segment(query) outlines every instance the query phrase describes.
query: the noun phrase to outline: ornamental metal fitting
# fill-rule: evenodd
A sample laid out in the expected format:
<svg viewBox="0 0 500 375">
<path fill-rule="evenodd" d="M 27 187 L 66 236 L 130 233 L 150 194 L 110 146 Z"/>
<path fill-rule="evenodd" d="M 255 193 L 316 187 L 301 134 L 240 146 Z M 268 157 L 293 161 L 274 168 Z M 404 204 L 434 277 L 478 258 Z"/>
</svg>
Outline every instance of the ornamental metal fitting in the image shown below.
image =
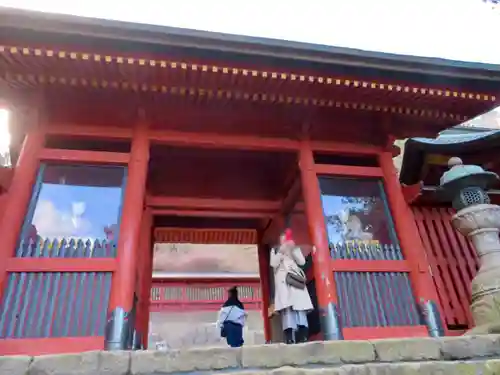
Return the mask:
<svg viewBox="0 0 500 375">
<path fill-rule="evenodd" d="M 481 167 L 477 165 L 464 165 L 461 159 L 457 157 L 451 157 L 448 162 L 449 170 L 444 173 L 440 179 L 440 186 L 439 193 L 442 199 L 447 201 L 451 201 L 454 209 L 460 210 L 466 207 L 479 204 L 489 204 L 490 200 L 487 191 L 500 181 L 499 176 L 495 173 L 486 171 Z"/>
</svg>

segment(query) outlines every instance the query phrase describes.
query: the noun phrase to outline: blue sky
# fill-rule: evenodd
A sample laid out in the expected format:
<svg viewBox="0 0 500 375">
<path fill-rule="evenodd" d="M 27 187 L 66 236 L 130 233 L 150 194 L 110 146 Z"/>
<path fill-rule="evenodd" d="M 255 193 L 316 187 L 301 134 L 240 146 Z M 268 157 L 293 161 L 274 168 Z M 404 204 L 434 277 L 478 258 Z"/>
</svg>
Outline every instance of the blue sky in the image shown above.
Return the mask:
<svg viewBox="0 0 500 375">
<path fill-rule="evenodd" d="M 51 184 L 44 183 L 40 192 L 39 199 L 32 223 L 36 226 L 39 235 L 44 238 L 65 237 L 91 238 L 105 239 L 104 227 L 116 224 L 121 203 L 121 189 L 117 187 L 97 187 Z"/>
<path fill-rule="evenodd" d="M 384 0 L 315 0 L 290 2 L 262 0 L 245 1 L 235 0 L 187 0 L 175 2 L 161 2 L 157 0 L 143 0 L 139 2 L 110 0 L 104 1 L 91 0 L 83 1 L 39 0 L 0 0 L 0 5 L 52 12 L 144 23 L 188 28 L 252 36 L 266 37 L 376 51 L 500 64 L 500 50 L 495 44 L 500 32 L 500 10 L 492 10 L 492 6 L 481 0 L 420 0 L 416 1 Z"/>
</svg>

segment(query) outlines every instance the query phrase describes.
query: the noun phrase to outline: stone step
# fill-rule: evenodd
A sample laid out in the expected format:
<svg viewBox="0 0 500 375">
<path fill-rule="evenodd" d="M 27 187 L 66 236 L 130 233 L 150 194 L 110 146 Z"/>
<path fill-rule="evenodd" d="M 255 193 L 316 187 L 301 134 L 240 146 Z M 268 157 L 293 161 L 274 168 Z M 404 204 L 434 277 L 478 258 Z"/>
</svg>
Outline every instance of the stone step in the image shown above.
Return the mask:
<svg viewBox="0 0 500 375">
<path fill-rule="evenodd" d="M 220 337 L 220 332 L 215 326 L 211 325 L 206 327 L 197 327 L 190 331 L 184 331 L 182 335 L 175 337 L 169 336 L 163 337 L 153 334 L 149 336 L 148 346 L 153 349 L 163 350 L 163 351 L 175 349 L 187 349 L 195 347 L 218 346 L 227 346 L 225 339 Z M 257 345 L 265 343 L 264 331 L 261 329 L 249 329 L 245 327 L 244 332 L 245 345 Z"/>
<path fill-rule="evenodd" d="M 297 345 L 285 345 L 281 344 L 246 346 L 242 348 L 195 348 L 186 350 L 118 352 L 92 352 L 31 357 L 27 356 L 0 357 L 0 375 L 128 375 L 179 374 L 278 374 L 389 375 L 415 375 L 419 374 L 462 375 L 500 375 L 500 335 L 485 335 L 483 336 L 452 337 L 439 339 L 427 338 L 417 338 L 390 340 L 314 342 Z"/>
<path fill-rule="evenodd" d="M 262 330 L 250 330 L 250 329 L 244 331 L 244 337 L 246 346 L 247 345 L 260 345 L 265 344 L 265 338 L 264 331 Z"/>
</svg>

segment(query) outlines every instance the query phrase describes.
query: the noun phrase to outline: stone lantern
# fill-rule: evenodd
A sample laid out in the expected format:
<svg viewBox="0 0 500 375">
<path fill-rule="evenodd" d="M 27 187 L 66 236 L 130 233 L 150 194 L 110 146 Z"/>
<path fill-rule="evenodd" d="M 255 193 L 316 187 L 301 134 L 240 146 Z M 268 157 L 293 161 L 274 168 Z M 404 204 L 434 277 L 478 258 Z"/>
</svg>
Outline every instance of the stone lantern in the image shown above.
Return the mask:
<svg viewBox="0 0 500 375">
<path fill-rule="evenodd" d="M 458 211 L 452 218 L 452 224 L 459 232 L 470 239 L 474 246 L 479 258 L 480 267 L 476 276 L 472 282 L 472 297 L 471 310 L 475 326 L 469 333 L 475 334 L 500 333 L 500 241 L 499 237 L 500 227 L 500 206 L 491 204 L 487 191 L 500 180 L 498 174 L 486 171 L 478 165 L 463 165 L 461 158 L 453 157 L 448 162 L 449 170 L 443 174 L 440 180 L 440 194 L 447 200 L 451 200 L 453 208 Z"/>
</svg>

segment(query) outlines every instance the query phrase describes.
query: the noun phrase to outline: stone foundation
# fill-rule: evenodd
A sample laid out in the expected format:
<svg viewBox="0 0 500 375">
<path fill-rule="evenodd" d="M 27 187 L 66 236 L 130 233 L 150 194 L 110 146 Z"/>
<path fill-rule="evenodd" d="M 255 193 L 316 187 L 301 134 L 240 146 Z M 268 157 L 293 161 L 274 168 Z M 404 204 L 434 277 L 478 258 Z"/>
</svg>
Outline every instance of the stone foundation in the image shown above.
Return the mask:
<svg viewBox="0 0 500 375">
<path fill-rule="evenodd" d="M 168 352 L 148 351 L 126 352 L 89 352 L 85 353 L 32 357 L 26 356 L 0 357 L 0 375 L 142 375 L 165 374 L 277 374 L 386 375 L 415 375 L 419 374 L 462 375 L 500 375 L 500 335 L 481 336 L 453 337 L 440 339 L 420 338 L 393 340 L 316 342 L 288 346 L 280 344 L 272 345 L 247 346 L 240 349 L 222 348 L 202 348 L 187 350 L 173 350 Z"/>
</svg>

